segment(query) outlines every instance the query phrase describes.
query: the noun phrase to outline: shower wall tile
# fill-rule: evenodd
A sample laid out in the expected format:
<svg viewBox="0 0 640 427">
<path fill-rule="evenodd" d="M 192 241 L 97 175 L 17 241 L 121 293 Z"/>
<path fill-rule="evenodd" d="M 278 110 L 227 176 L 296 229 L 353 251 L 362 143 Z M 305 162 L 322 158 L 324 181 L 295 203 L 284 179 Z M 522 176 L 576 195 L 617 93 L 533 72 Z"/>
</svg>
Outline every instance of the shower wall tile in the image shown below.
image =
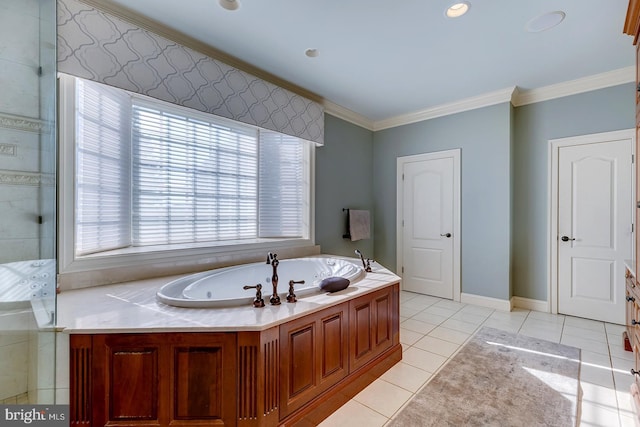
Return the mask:
<svg viewBox="0 0 640 427">
<path fill-rule="evenodd" d="M 54 364 L 55 358 L 55 332 L 39 332 L 34 330 L 30 333 L 29 346 L 29 363 L 28 390 L 30 396 L 38 395 L 43 391 L 49 396 L 49 390 L 55 389 L 55 368 Z M 53 394 L 45 400 L 37 400 L 42 403 L 49 402 L 53 402 Z"/>
<path fill-rule="evenodd" d="M 29 239 L 39 237 L 39 230 L 38 217 L 39 213 L 38 206 L 39 191 L 38 187 L 29 185 L 0 185 L 0 213 L 3 219 L 0 223 L 0 236 L 5 240 L 22 238 Z"/>
<path fill-rule="evenodd" d="M 32 354 L 33 353 L 37 354 L 37 389 L 55 389 L 55 332 L 51 331 L 47 332 L 37 332 L 37 348 L 30 349 Z"/>
<path fill-rule="evenodd" d="M 8 312 L 4 313 L 0 317 L 0 322 L 4 326 L 0 337 L 0 401 L 4 401 L 11 397 L 11 402 L 17 404 L 16 396 L 26 394 L 27 390 L 27 373 L 25 372 L 26 366 L 19 363 L 19 361 L 25 361 L 28 355 L 29 333 L 25 331 L 29 322 L 28 320 L 20 320 L 25 318 L 24 314 L 30 314 L 25 311 L 24 313 L 16 311 L 14 315 Z M 17 326 L 21 327 L 22 330 L 10 330 Z M 9 359 L 13 357 L 20 359 L 15 361 Z M 14 371 L 17 366 L 18 370 Z"/>
<path fill-rule="evenodd" d="M 38 172 L 40 160 L 39 148 L 39 135 L 34 132 L 27 132 L 0 127 L 0 170 L 25 171 Z"/>
<path fill-rule="evenodd" d="M 18 11 L 4 9 L 0 15 L 0 57 L 6 60 L 37 68 L 39 61 L 39 33 L 40 21 L 39 17 L 27 15 Z"/>
<path fill-rule="evenodd" d="M 5 60 L 4 58 L 0 58 L 0 92 L 2 95 L 0 98 L 0 112 L 16 115 L 30 117 L 39 117 L 39 84 L 37 72 L 37 66 L 28 66 Z"/>
<path fill-rule="evenodd" d="M 29 332 L 28 351 L 28 367 L 27 388 L 29 395 L 34 396 L 37 388 L 37 383 L 38 367 L 37 362 L 38 358 L 37 351 L 37 333 L 35 330 Z"/>
<path fill-rule="evenodd" d="M 20 342 L 29 340 L 28 332 L 36 327 L 35 320 L 31 309 L 15 309 L 11 310 L 6 310 L 0 311 L 0 324 L 2 324 L 2 333 L 11 333 L 24 334 L 25 339 L 20 341 Z"/>
<path fill-rule="evenodd" d="M 40 239 L 40 253 L 38 258 L 45 259 L 52 259 L 56 257 L 56 248 L 55 237 L 44 239 Z"/>
<path fill-rule="evenodd" d="M 55 177 L 56 166 L 57 156 L 55 145 L 55 138 L 52 137 L 45 133 L 41 136 L 40 145 L 41 150 L 40 155 L 41 162 L 40 171 L 42 173 L 51 175 L 51 182 L 53 182 Z"/>
<path fill-rule="evenodd" d="M 29 342 L 22 342 L 0 347 L 0 385 L 0 399 L 5 399 L 10 397 L 19 395 L 27 391 L 28 360 Z"/>
<path fill-rule="evenodd" d="M 70 354 L 69 347 L 69 334 L 58 332 L 56 334 L 56 389 L 67 389 L 70 387 L 69 354 Z"/>
<path fill-rule="evenodd" d="M 3 347 L 9 345 L 23 342 L 27 342 L 29 338 L 28 334 L 22 331 L 8 331 L 3 328 L 0 337 L 0 347 Z"/>
<path fill-rule="evenodd" d="M 55 393 L 56 404 L 70 404 L 70 389 L 68 388 L 56 388 Z"/>
<path fill-rule="evenodd" d="M 0 258 L 1 262 L 6 263 L 26 260 L 37 259 L 39 258 L 39 241 L 37 238 L 29 239 L 19 238 L 17 239 L 0 239 Z"/>
<path fill-rule="evenodd" d="M 29 16 L 36 17 L 36 18 L 40 16 L 40 4 L 39 0 L 3 0 L 0 4 L 0 13 L 4 13 L 9 12 L 18 13 Z"/>
<path fill-rule="evenodd" d="M 39 389 L 29 393 L 29 398 L 30 404 L 53 404 L 55 399 L 55 389 Z"/>
</svg>

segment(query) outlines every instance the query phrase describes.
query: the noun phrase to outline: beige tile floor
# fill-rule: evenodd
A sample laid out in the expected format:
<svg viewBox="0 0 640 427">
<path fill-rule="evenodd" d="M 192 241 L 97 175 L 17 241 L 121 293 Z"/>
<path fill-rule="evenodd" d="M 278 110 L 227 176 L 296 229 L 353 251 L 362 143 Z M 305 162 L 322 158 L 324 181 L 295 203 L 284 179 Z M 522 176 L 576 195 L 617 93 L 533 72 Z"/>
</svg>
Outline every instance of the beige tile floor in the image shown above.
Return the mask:
<svg viewBox="0 0 640 427">
<path fill-rule="evenodd" d="M 323 422 L 321 426 L 373 427 L 386 425 L 393 416 L 410 401 L 416 392 L 446 363 L 480 326 L 486 326 L 561 343 L 580 348 L 582 357 L 580 382 L 583 393 L 581 408 L 581 426 L 634 426 L 629 391 L 633 379 L 629 372 L 633 364 L 633 355 L 623 349 L 622 337 L 624 326 L 568 316 L 551 314 L 519 309 L 509 312 L 505 312 L 402 291 L 400 309 L 400 338 L 403 348 L 403 359 Z"/>
</svg>

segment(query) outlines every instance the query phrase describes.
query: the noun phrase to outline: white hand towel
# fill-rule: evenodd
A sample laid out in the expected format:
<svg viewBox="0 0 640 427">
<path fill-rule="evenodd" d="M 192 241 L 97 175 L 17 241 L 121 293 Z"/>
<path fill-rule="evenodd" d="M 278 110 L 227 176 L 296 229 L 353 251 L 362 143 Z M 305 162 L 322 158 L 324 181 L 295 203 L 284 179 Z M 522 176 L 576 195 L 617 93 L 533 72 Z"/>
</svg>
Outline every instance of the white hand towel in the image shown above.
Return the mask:
<svg viewBox="0 0 640 427">
<path fill-rule="evenodd" d="M 353 209 L 349 211 L 349 225 L 350 229 L 351 241 L 355 241 L 363 239 L 370 239 L 370 212 L 367 210 L 353 210 Z"/>
</svg>

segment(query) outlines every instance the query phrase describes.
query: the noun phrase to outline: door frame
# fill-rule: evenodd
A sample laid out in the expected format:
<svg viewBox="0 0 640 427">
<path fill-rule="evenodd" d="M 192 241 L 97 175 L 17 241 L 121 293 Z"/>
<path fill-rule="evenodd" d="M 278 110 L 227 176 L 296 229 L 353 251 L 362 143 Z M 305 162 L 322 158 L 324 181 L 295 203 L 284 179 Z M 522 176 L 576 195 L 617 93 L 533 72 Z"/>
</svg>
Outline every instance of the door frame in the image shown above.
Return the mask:
<svg viewBox="0 0 640 427">
<path fill-rule="evenodd" d="M 547 308 L 549 313 L 558 314 L 558 250 L 557 246 L 558 232 L 558 176 L 559 148 L 564 147 L 601 143 L 605 140 L 612 140 L 631 139 L 632 154 L 635 158 L 635 129 L 626 129 L 622 130 L 548 140 L 548 194 L 549 218 L 547 235 L 548 241 L 548 289 Z M 634 198 L 636 183 L 632 178 L 632 192 L 630 196 Z M 635 159 L 632 166 L 633 177 L 635 176 L 636 164 Z M 635 215 L 632 211 L 632 221 L 635 221 Z M 636 246 L 632 245 L 632 255 Z M 635 204 L 632 202 L 632 209 Z"/>
<path fill-rule="evenodd" d="M 461 191 L 460 187 L 461 177 L 461 148 L 448 150 L 400 157 L 397 158 L 397 191 L 396 242 L 396 251 L 397 259 L 396 270 L 401 277 L 405 276 L 402 271 L 403 261 L 403 244 L 404 244 L 402 219 L 404 215 L 403 204 L 404 206 L 403 177 L 403 173 L 404 165 L 408 163 L 425 161 L 453 157 L 453 185 L 454 189 L 453 202 L 453 285 L 453 301 L 460 302 L 461 296 L 461 240 L 460 236 L 461 224 Z"/>
</svg>

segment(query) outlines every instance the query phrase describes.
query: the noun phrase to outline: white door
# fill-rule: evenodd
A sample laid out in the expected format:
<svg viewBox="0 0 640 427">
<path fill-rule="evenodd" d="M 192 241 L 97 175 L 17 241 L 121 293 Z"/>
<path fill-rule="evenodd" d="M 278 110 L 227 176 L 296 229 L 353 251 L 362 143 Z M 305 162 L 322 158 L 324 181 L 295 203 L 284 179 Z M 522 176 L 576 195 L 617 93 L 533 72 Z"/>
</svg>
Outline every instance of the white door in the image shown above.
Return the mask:
<svg viewBox="0 0 640 427">
<path fill-rule="evenodd" d="M 402 214 L 401 222 L 402 242 L 401 250 L 403 289 L 409 291 L 450 299 L 459 299 L 459 290 L 454 296 L 454 286 L 455 242 L 459 241 L 456 218 L 458 191 L 457 186 L 459 179 L 455 174 L 458 169 L 454 153 L 460 153 L 456 149 L 455 152 L 434 153 L 429 157 L 420 156 L 407 158 L 398 166 L 402 166 L 401 210 Z"/>
<path fill-rule="evenodd" d="M 558 312 L 565 314 L 615 323 L 624 324 L 625 302 L 624 260 L 632 258 L 632 218 L 633 208 L 632 179 L 632 139 L 619 139 L 581 145 L 558 147 L 558 214 L 557 237 L 558 271 Z"/>
</svg>

